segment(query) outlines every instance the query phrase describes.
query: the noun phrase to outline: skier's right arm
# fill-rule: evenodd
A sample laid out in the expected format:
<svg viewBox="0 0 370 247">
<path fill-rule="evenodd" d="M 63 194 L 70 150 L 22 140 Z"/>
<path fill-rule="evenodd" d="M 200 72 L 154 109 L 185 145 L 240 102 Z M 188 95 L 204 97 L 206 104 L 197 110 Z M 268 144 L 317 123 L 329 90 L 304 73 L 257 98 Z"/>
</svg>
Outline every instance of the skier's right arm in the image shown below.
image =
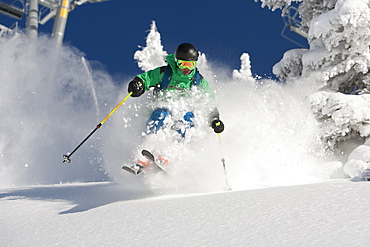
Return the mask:
<svg viewBox="0 0 370 247">
<path fill-rule="evenodd" d="M 135 77 L 129 84 L 128 88 L 128 92 L 132 92 L 132 97 L 138 97 L 142 95 L 147 89 L 148 91 L 150 87 L 154 87 L 161 82 L 163 75 L 163 71 L 162 74 L 160 68 L 156 68 L 156 69 L 143 73 Z"/>
<path fill-rule="evenodd" d="M 129 84 L 128 88 L 128 92 L 133 94 L 130 95 L 133 97 L 138 97 L 142 95 L 145 92 L 144 87 L 143 81 L 139 77 L 135 77 Z"/>
</svg>

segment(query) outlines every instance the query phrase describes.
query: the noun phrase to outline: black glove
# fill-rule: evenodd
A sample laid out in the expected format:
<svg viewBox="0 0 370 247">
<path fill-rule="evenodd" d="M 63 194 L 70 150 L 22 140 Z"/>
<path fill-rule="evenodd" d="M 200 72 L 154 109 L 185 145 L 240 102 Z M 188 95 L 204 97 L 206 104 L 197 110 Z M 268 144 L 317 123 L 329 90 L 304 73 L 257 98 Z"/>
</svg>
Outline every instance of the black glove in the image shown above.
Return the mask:
<svg viewBox="0 0 370 247">
<path fill-rule="evenodd" d="M 222 121 L 218 119 L 214 120 L 213 120 L 211 124 L 212 129 L 213 127 L 214 132 L 218 134 L 219 133 L 223 132 L 224 130 L 224 125 Z"/>
<path fill-rule="evenodd" d="M 129 93 L 132 92 L 132 97 L 138 97 L 140 96 L 145 92 L 143 83 L 141 79 L 137 77 L 136 77 L 129 83 L 128 90 Z"/>
</svg>

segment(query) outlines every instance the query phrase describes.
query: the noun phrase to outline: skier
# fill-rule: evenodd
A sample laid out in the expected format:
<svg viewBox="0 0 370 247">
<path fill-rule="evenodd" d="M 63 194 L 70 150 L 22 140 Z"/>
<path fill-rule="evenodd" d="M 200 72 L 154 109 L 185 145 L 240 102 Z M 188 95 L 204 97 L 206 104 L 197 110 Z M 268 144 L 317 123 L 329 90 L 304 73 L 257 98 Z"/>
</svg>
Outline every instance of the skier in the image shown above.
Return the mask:
<svg viewBox="0 0 370 247">
<path fill-rule="evenodd" d="M 172 91 L 178 91 L 182 92 L 191 91 L 195 86 L 206 93 L 210 92 L 209 84 L 198 71 L 197 64 L 199 53 L 197 49 L 193 44 L 187 43 L 182 43 L 177 48 L 174 54 L 167 55 L 166 58 L 167 66 L 158 67 L 154 69 L 141 74 L 135 77 L 128 85 L 128 91 L 132 97 L 138 97 L 151 88 L 154 87 L 154 93 L 159 97 L 171 97 L 165 93 Z M 147 133 L 150 134 L 154 133 L 166 127 L 166 119 L 173 113 L 166 107 L 160 107 L 153 111 L 147 123 Z M 215 108 L 209 115 L 209 124 L 215 133 L 221 133 L 224 129 L 224 124 L 220 119 L 218 110 Z M 175 130 L 182 136 L 180 137 L 185 138 L 186 130 L 194 126 L 193 119 L 195 116 L 193 112 L 190 111 L 185 113 L 182 120 L 186 127 L 177 129 Z M 135 174 L 139 174 L 146 163 L 142 162 L 132 167 Z"/>
</svg>

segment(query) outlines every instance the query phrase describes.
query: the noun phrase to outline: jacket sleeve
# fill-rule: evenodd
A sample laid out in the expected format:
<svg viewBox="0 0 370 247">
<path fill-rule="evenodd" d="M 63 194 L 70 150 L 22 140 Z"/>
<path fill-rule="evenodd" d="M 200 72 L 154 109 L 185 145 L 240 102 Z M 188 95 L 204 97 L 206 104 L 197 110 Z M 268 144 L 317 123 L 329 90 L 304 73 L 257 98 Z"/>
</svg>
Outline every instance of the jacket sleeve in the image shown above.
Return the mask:
<svg viewBox="0 0 370 247">
<path fill-rule="evenodd" d="M 139 78 L 142 80 L 145 87 L 145 91 L 149 90 L 150 87 L 154 87 L 161 83 L 163 76 L 163 71 L 162 67 L 159 67 L 154 69 L 143 73 L 137 76 Z"/>
<path fill-rule="evenodd" d="M 219 112 L 216 106 L 211 113 L 210 111 L 210 114 L 208 116 L 209 126 L 211 126 L 211 123 L 215 120 L 219 120 L 220 116 Z"/>
<path fill-rule="evenodd" d="M 208 81 L 207 81 L 203 76 L 199 86 L 206 92 L 209 93 L 211 92 Z"/>
<path fill-rule="evenodd" d="M 208 115 L 208 122 L 210 127 L 211 125 L 211 123 L 215 120 L 219 120 L 220 116 L 219 112 L 217 108 L 218 107 L 214 107 L 214 108 Z M 205 92 L 209 94 L 209 97 L 214 98 L 214 95 L 209 86 L 209 84 L 207 80 L 203 77 L 202 78 L 200 85 L 200 86 L 204 91 Z"/>
</svg>

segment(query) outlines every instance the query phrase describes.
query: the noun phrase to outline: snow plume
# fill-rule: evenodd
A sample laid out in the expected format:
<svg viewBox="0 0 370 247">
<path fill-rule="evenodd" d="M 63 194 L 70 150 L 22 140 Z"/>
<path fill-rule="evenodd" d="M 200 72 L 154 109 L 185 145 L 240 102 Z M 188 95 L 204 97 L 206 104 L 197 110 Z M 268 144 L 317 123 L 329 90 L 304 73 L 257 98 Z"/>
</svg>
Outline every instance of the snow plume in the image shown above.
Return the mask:
<svg viewBox="0 0 370 247">
<path fill-rule="evenodd" d="M 106 169 L 115 181 L 134 186 L 147 186 L 152 189 L 162 192 L 183 192 L 211 190 L 218 190 L 223 189 L 223 180 L 213 183 L 214 176 L 219 176 L 221 173 L 212 171 L 208 174 L 207 166 L 216 161 L 214 155 L 208 153 L 209 139 L 215 135 L 208 125 L 208 115 L 212 109 L 212 99 L 201 94 L 198 90 L 194 90 L 188 97 L 179 97 L 176 92 L 170 92 L 171 97 L 163 101 L 156 101 L 152 91 L 148 92 L 140 98 L 135 98 L 127 106 L 120 119 L 113 119 L 109 139 L 105 142 L 110 145 L 105 145 L 105 153 L 110 158 L 106 160 Z M 122 165 L 130 166 L 136 163 L 140 160 L 145 161 L 145 158 L 140 154 L 143 149 L 150 150 L 157 157 L 163 157 L 165 160 L 169 160 L 169 165 L 164 165 L 170 173 L 170 177 L 160 173 L 156 174 L 147 169 L 147 173 L 136 177 L 120 169 Z M 146 123 L 151 113 L 154 109 L 164 107 L 171 111 L 171 116 L 166 119 L 165 123 L 168 127 L 157 132 L 157 134 L 147 134 Z M 187 123 L 183 121 L 185 114 L 190 111 L 195 115 L 194 122 L 194 127 L 187 130 L 185 139 L 183 139 L 177 130 L 183 130 L 187 128 Z M 113 147 L 118 147 L 125 152 L 117 152 L 117 148 Z"/>
<path fill-rule="evenodd" d="M 2 130 L 0 134 L 0 186 L 67 182 L 76 181 L 99 181 L 108 179 L 100 165 L 100 155 L 96 145 L 101 145 L 99 139 L 93 139 L 83 146 L 72 158 L 72 164 L 62 163 L 63 159 L 62 155 L 73 149 L 83 139 L 99 120 L 100 116 L 96 114 L 95 101 L 92 86 L 99 93 L 97 97 L 98 102 L 105 103 L 107 92 L 113 95 L 111 78 L 102 71 L 95 70 L 92 76 L 96 84 L 89 83 L 89 77 L 85 69 L 79 52 L 74 49 L 62 47 L 58 50 L 48 38 L 41 36 L 36 40 L 30 40 L 21 33 L 14 36 L 0 38 L 0 81 L 1 85 L 0 96 L 0 116 L 2 123 Z"/>
<path fill-rule="evenodd" d="M 111 132 L 105 146 L 108 159 L 105 166 L 114 180 L 130 186 L 147 186 L 161 193 L 174 193 L 216 191 L 224 189 L 226 179 L 221 160 L 224 156 L 226 163 L 227 178 L 233 189 L 245 189 L 281 185 L 289 185 L 314 181 L 324 179 L 344 177 L 341 162 L 319 165 L 325 155 L 323 144 L 319 138 L 320 129 L 306 96 L 318 89 L 304 82 L 281 84 L 271 80 L 231 80 L 217 68 L 210 69 L 219 72 L 214 74 L 217 81 L 210 78 L 211 86 L 215 92 L 215 103 L 225 124 L 225 131 L 218 137 L 206 123 L 206 113 L 211 102 L 207 103 L 208 97 L 197 98 L 194 94 L 195 99 L 170 100 L 164 105 L 154 101 L 152 92 L 148 92 L 141 97 L 132 99 L 120 119 L 116 118 L 111 122 Z M 169 127 L 182 117 L 189 108 L 195 113 L 194 127 L 184 141 L 172 127 L 154 134 L 145 135 L 146 122 L 154 108 L 165 106 L 172 109 L 173 117 L 168 123 Z M 147 174 L 136 176 L 121 170 L 120 165 L 131 165 L 144 158 L 140 154 L 141 149 L 149 149 L 157 156 L 162 156 L 169 160 L 167 168 L 171 176 Z"/>
<path fill-rule="evenodd" d="M 146 47 L 138 47 L 143 49 L 136 51 L 134 55 L 134 59 L 138 60 L 138 66 L 144 71 L 148 71 L 157 67 L 165 65 L 165 58 L 167 54 L 163 49 L 161 42 L 161 38 L 160 34 L 157 30 L 155 21 L 153 21 L 151 27 L 150 31 L 146 39 Z"/>
<path fill-rule="evenodd" d="M 288 83 L 284 85 L 268 80 L 256 80 L 251 77 L 249 54 L 245 53 L 241 57 L 241 69 L 233 72 L 234 80 L 229 80 L 227 73 L 221 68 L 214 68 L 208 63 L 205 55 L 201 54 L 199 61 L 200 72 L 206 77 L 215 93 L 216 104 L 227 129 L 218 138 L 206 122 L 207 112 L 213 103 L 207 101 L 207 97 L 197 97 L 174 100 L 175 96 L 162 103 L 154 100 L 152 92 L 147 92 L 144 96 L 130 100 L 121 118 L 112 120 L 110 134 L 105 141 L 106 171 L 116 181 L 133 186 L 146 186 L 164 193 L 169 192 L 209 191 L 223 189 L 225 185 L 225 176 L 221 161 L 224 152 L 228 176 L 233 187 L 242 189 L 266 186 L 299 183 L 325 178 L 331 178 L 338 169 L 339 162 L 325 170 L 313 171 L 316 163 L 325 154 L 321 152 L 323 144 L 318 138 L 319 128 L 306 97 L 309 92 L 314 92 L 317 88 L 314 84 L 300 83 Z M 142 149 L 148 149 L 158 156 L 162 156 L 169 160 L 168 169 L 171 175 L 166 178 L 163 174 L 134 176 L 120 169 L 122 165 L 132 165 L 144 159 L 140 153 Z M 171 108 L 172 116 L 167 123 L 169 128 L 152 135 L 146 135 L 146 123 L 152 111 L 161 107 Z M 195 115 L 194 126 L 184 141 L 173 128 L 186 112 L 191 110 Z M 148 66 L 149 61 L 142 60 L 143 66 Z M 118 152 L 117 146 L 124 151 Z"/>
<path fill-rule="evenodd" d="M 3 130 L 0 135 L 0 185 L 12 185 L 68 182 L 79 181 L 98 181 L 113 179 L 127 187 L 149 188 L 161 193 L 217 191 L 225 189 L 226 177 L 234 190 L 279 185 L 289 185 L 323 179 L 342 177 L 340 161 L 319 166 L 325 153 L 324 144 L 320 137 L 320 126 L 311 110 L 307 95 L 316 92 L 321 82 L 312 76 L 295 81 L 289 80 L 284 84 L 269 80 L 255 80 L 250 77 L 249 56 L 241 56 L 242 63 L 238 79 L 230 79 L 229 72 L 219 67 L 212 67 L 203 53 L 199 60 L 200 71 L 210 83 L 214 96 L 203 95 L 195 89 L 194 95 L 176 100 L 178 95 L 174 95 L 165 102 L 155 101 L 151 91 L 138 98 L 129 98 L 124 105 L 124 110 L 119 111 L 72 156 L 72 164 L 62 163 L 62 154 L 73 150 L 121 99 L 127 95 L 127 85 L 117 88 L 107 74 L 93 66 L 90 74 L 89 64 L 84 64 L 80 53 L 73 48 L 61 47 L 58 51 L 49 40 L 42 36 L 35 40 L 29 40 L 21 34 L 0 39 L 0 80 L 2 84 L 0 112 Z M 145 148 L 169 160 L 168 169 L 170 176 L 159 174 L 134 176 L 120 169 L 124 165 L 131 165 L 142 158 L 140 151 Z M 146 133 L 146 122 L 154 108 L 165 106 L 171 109 L 172 115 L 168 123 L 169 128 L 151 136 Z M 226 130 L 218 137 L 208 125 L 207 115 L 213 106 L 217 106 Z M 186 139 L 181 139 L 176 129 L 184 129 L 183 115 L 188 111 L 194 112 L 194 127 L 188 130 Z M 142 66 L 149 66 L 152 60 L 142 60 Z M 221 160 L 224 156 L 226 163 L 227 178 Z M 104 116 L 96 115 L 96 109 L 100 109 Z M 362 134 L 366 129 L 357 128 Z"/>
<path fill-rule="evenodd" d="M 199 52 L 198 64 L 197 66 L 199 70 L 200 70 L 202 75 L 207 78 L 212 78 L 214 75 L 206 57 L 206 54 Z"/>
<path fill-rule="evenodd" d="M 341 168 L 339 163 L 330 167 L 323 165 L 319 170 L 317 164 L 321 164 L 321 158 L 325 156 L 322 147 L 322 142 L 318 139 L 319 133 L 319 127 L 315 118 L 310 109 L 310 105 L 305 96 L 314 89 L 301 82 L 280 84 L 270 80 L 257 80 L 252 83 L 245 81 L 229 81 L 226 85 L 222 85 L 218 90 L 219 101 L 218 106 L 225 123 L 225 132 L 222 137 L 224 142 L 226 159 L 228 164 L 229 175 L 234 187 L 244 188 L 249 186 L 284 185 L 310 181 L 312 179 L 338 177 L 337 171 Z M 339 176 L 343 177 L 343 173 L 339 172 Z"/>
</svg>

